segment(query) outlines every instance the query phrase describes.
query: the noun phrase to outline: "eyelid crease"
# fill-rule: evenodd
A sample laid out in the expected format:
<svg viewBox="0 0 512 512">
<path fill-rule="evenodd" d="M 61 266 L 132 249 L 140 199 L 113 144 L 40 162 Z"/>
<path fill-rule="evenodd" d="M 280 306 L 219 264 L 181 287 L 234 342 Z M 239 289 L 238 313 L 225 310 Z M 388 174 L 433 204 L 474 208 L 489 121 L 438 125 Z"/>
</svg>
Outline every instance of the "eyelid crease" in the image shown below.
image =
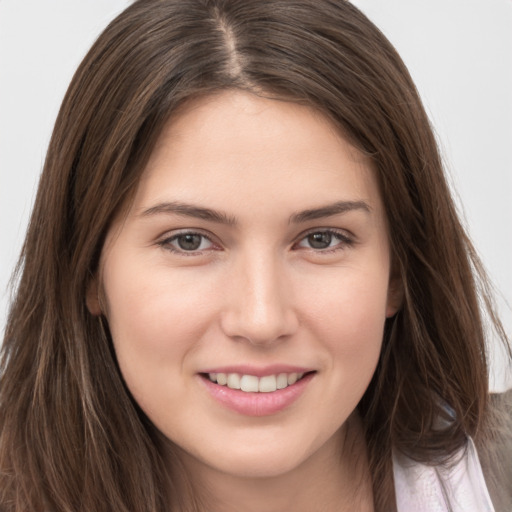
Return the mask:
<svg viewBox="0 0 512 512">
<path fill-rule="evenodd" d="M 339 237 L 344 240 L 349 241 L 352 243 L 356 243 L 357 239 L 356 235 L 346 229 L 337 228 L 333 227 L 315 227 L 306 230 L 302 232 L 297 236 L 297 240 L 301 240 L 308 236 L 312 234 L 319 233 L 328 233 L 335 236 Z"/>
</svg>

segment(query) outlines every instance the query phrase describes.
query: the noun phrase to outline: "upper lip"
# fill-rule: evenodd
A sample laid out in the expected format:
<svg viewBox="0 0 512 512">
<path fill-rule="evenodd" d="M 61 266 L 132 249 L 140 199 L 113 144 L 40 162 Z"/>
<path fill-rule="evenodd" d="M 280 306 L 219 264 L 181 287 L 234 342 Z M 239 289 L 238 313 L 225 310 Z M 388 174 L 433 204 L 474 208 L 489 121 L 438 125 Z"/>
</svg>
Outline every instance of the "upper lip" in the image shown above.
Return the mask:
<svg viewBox="0 0 512 512">
<path fill-rule="evenodd" d="M 226 374 L 235 373 L 243 375 L 250 375 L 258 377 L 262 377 L 270 375 L 276 375 L 282 373 L 305 373 L 315 371 L 311 368 L 286 364 L 275 364 L 264 366 L 257 366 L 246 364 L 241 365 L 217 366 L 211 367 L 200 372 L 205 374 L 212 373 L 224 373 Z"/>
</svg>

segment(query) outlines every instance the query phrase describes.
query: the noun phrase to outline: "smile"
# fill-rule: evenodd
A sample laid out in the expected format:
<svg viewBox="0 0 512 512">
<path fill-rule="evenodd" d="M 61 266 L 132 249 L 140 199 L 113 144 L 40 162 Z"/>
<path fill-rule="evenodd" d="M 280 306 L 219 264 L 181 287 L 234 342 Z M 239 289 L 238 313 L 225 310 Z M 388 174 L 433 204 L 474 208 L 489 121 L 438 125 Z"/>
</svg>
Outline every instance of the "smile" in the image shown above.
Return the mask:
<svg viewBox="0 0 512 512">
<path fill-rule="evenodd" d="M 260 377 L 252 375 L 233 373 L 209 373 L 207 378 L 212 382 L 222 386 L 226 386 L 231 389 L 238 390 L 245 392 L 251 392 L 268 393 L 283 389 L 294 384 L 304 376 L 304 373 L 282 373 Z"/>
<path fill-rule="evenodd" d="M 264 375 L 256 376 L 250 373 L 244 373 L 249 369 L 236 371 L 225 369 L 227 370 L 215 372 L 209 371 L 198 375 L 208 394 L 218 403 L 239 414 L 247 416 L 266 416 L 276 414 L 289 408 L 303 395 L 318 372 L 314 371 L 292 372 L 289 368 L 287 372 L 282 368 L 274 369 L 275 373 L 269 373 L 267 368 Z"/>
</svg>

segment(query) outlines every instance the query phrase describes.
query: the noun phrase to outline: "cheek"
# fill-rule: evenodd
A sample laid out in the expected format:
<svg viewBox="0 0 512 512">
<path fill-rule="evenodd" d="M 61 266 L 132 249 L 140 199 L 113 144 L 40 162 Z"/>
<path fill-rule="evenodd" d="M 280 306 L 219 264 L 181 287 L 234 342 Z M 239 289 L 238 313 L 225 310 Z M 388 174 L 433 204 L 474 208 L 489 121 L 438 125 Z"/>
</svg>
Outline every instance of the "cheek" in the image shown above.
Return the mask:
<svg viewBox="0 0 512 512">
<path fill-rule="evenodd" d="M 108 306 L 108 321 L 119 366 L 124 379 L 135 401 L 156 424 L 164 422 L 168 411 L 179 409 L 188 399 L 189 390 L 183 387 L 183 376 L 189 372 L 190 354 L 199 347 L 212 317 L 211 300 L 206 300 L 206 290 L 191 282 L 188 276 L 151 265 L 137 265 L 137 272 L 131 272 L 132 268 L 125 262 L 120 262 L 124 267 L 113 265 L 105 270 L 104 288 Z"/>
<path fill-rule="evenodd" d="M 337 278 L 333 280 L 327 291 L 313 293 L 314 300 L 310 300 L 305 309 L 310 327 L 315 330 L 317 338 L 327 350 L 329 362 L 337 373 L 339 385 L 346 385 L 345 393 L 351 388 L 356 394 L 361 392 L 361 386 L 365 388 L 372 376 L 380 354 L 386 317 L 387 293 L 387 275 L 376 267 L 377 271 L 371 272 L 355 269 L 345 272 L 339 272 Z"/>
<path fill-rule="evenodd" d="M 186 330 L 198 326 L 198 322 L 190 322 L 192 313 L 195 319 L 208 314 L 208 307 L 212 300 L 207 300 L 205 292 L 209 287 L 205 280 L 186 272 L 175 271 L 162 265 L 157 266 L 149 262 L 145 265 L 138 262 L 121 262 L 122 266 L 113 266 L 105 268 L 105 275 L 109 277 L 104 282 L 105 294 L 107 298 L 109 322 L 112 328 L 124 333 L 129 338 L 146 333 L 161 334 L 156 337 L 141 338 L 148 343 L 158 343 L 162 338 L 173 337 L 174 332 L 182 329 Z"/>
<path fill-rule="evenodd" d="M 303 307 L 304 311 L 309 311 L 308 316 L 317 323 L 321 323 L 326 332 L 328 340 L 343 334 L 347 342 L 359 343 L 362 339 L 373 338 L 372 333 L 381 332 L 386 318 L 388 286 L 388 280 L 387 273 L 377 268 L 373 271 L 363 268 L 346 268 L 333 274 L 332 279 L 327 278 L 310 282 L 307 287 L 311 290 L 308 301 Z"/>
<path fill-rule="evenodd" d="M 118 361 L 124 377 L 132 391 L 138 381 L 142 387 L 144 379 L 148 381 L 161 381 L 162 385 L 167 386 L 169 372 L 181 371 L 187 360 L 187 354 L 199 345 L 214 313 L 212 308 L 215 303 L 207 293 L 208 283 L 201 283 L 200 279 L 191 279 L 191 274 L 170 271 L 166 268 L 159 268 L 154 265 L 136 265 L 137 271 L 125 260 L 120 266 L 111 265 L 105 269 L 104 288 L 108 306 L 108 320 Z"/>
</svg>

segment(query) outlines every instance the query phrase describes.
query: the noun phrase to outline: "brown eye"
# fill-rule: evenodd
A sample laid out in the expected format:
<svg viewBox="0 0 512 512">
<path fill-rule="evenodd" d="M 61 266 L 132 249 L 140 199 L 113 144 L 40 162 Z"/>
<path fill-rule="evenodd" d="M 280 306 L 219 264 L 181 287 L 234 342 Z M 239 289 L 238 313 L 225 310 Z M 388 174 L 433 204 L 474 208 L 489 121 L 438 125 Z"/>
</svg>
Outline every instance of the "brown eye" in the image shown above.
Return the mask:
<svg viewBox="0 0 512 512">
<path fill-rule="evenodd" d="M 345 234 L 344 232 L 330 229 L 326 229 L 324 230 L 312 231 L 304 235 L 295 247 L 313 250 L 320 252 L 329 252 L 346 249 L 354 244 L 353 239 Z"/>
<path fill-rule="evenodd" d="M 215 248 L 215 246 L 211 240 L 207 236 L 200 233 L 192 232 L 182 232 L 167 238 L 159 243 L 160 246 L 172 252 L 184 254 L 189 252 L 192 256 L 195 252 L 199 253 L 204 250 L 210 250 Z"/>
<path fill-rule="evenodd" d="M 184 234 L 176 237 L 175 241 L 180 249 L 186 251 L 195 251 L 199 249 L 201 245 L 202 240 L 204 237 L 198 234 Z"/>
<path fill-rule="evenodd" d="M 317 249 L 324 249 L 330 247 L 333 236 L 330 232 L 316 232 L 308 235 L 307 240 L 310 246 L 311 247 Z"/>
</svg>

